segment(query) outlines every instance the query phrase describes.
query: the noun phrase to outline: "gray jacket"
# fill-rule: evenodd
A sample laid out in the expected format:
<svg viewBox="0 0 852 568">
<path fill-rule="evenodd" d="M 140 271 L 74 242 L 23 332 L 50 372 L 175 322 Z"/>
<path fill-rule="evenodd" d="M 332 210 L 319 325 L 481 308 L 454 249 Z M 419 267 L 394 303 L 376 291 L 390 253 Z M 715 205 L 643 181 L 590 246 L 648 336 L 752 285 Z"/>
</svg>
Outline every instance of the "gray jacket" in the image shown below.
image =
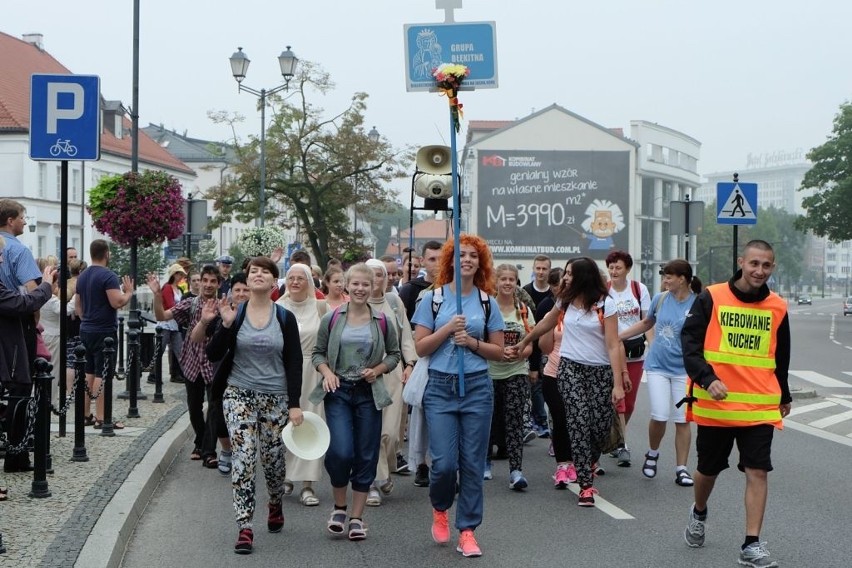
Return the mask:
<svg viewBox="0 0 852 568">
<path fill-rule="evenodd" d="M 340 346 L 340 341 L 346 319 L 349 304 L 345 303 L 336 310 L 327 313 L 321 320 L 315 345 L 312 354 L 312 363 L 315 369 L 323 362 L 336 372 Z M 398 337 L 393 322 L 388 321 L 386 335 L 382 334 L 379 325 L 380 314 L 371 308 L 373 319 L 371 330 L 375 347 L 370 358 L 365 364 L 371 368 L 383 362 L 391 371 L 400 363 L 400 351 Z M 372 392 L 376 408 L 380 409 L 392 404 L 392 400 L 384 384 L 383 376 L 379 375 L 372 385 Z M 321 381 L 309 396 L 309 400 L 314 404 L 319 404 L 326 395 Z M 331 322 L 335 312 L 340 313 L 331 330 Z"/>
</svg>

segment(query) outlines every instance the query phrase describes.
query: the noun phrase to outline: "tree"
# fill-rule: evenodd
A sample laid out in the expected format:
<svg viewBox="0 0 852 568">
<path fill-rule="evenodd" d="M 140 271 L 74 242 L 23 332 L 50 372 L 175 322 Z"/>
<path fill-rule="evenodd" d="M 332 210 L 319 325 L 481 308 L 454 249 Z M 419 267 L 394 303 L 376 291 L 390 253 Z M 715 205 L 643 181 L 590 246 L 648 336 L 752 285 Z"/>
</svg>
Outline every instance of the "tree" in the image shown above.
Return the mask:
<svg viewBox="0 0 852 568">
<path fill-rule="evenodd" d="M 803 264 L 808 235 L 796 228 L 797 216 L 771 206 L 770 208 L 758 208 L 758 224 L 740 226 L 738 232 L 738 256 L 746 242 L 753 239 L 762 239 L 772 244 L 775 252 L 776 264 L 775 280 L 789 290 L 797 285 L 804 275 Z M 705 284 L 727 280 L 731 276 L 732 258 L 733 230 L 731 226 L 717 224 L 716 219 L 717 214 L 715 202 L 711 202 L 705 208 L 703 229 L 697 245 L 698 275 Z"/>
<path fill-rule="evenodd" d="M 818 236 L 837 242 L 852 239 L 852 158 L 852 103 L 847 101 L 840 106 L 840 112 L 835 116 L 832 134 L 825 143 L 810 150 L 807 156 L 814 166 L 805 174 L 800 190 L 815 188 L 817 192 L 813 195 L 805 198 L 802 204 L 807 213 L 797 219 L 796 224 L 800 230 L 809 230 Z"/>
<path fill-rule="evenodd" d="M 308 242 L 320 266 L 325 266 L 329 257 L 344 257 L 359 245 L 359 235 L 354 232 L 347 208 L 354 207 L 359 216 L 382 209 L 392 198 L 387 183 L 406 174 L 400 167 L 400 160 L 411 156 L 397 151 L 382 139 L 374 143 L 364 130 L 367 93 L 355 93 L 347 109 L 329 118 L 324 118 L 324 110 L 309 102 L 309 96 L 328 93 L 334 86 L 328 74 L 315 64 L 304 62 L 295 82 L 295 89 L 283 98 L 277 96 L 267 99 L 273 115 L 267 132 L 266 165 L 267 179 L 265 221 L 291 228 L 295 225 Z M 259 215 L 259 138 L 254 138 L 241 145 L 234 135 L 234 146 L 238 160 L 234 168 L 236 175 L 211 190 L 206 197 L 214 199 L 214 227 L 233 218 L 248 223 Z M 232 125 L 242 117 L 221 112 L 210 114 L 213 121 Z"/>
<path fill-rule="evenodd" d="M 138 266 L 137 286 L 144 282 L 144 276 L 149 272 L 161 273 L 166 267 L 166 261 L 163 254 L 162 245 L 154 245 L 147 247 L 138 247 Z M 130 249 L 112 242 L 109 243 L 110 257 L 110 269 L 120 276 L 131 274 L 130 269 Z"/>
</svg>

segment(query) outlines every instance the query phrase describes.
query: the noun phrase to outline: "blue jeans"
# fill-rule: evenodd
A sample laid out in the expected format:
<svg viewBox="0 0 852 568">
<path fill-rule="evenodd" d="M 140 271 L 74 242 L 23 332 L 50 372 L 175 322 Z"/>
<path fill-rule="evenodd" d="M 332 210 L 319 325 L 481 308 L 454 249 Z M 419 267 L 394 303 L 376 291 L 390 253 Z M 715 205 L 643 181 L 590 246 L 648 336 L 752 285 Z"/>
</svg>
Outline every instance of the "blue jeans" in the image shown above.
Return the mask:
<svg viewBox="0 0 852 568">
<path fill-rule="evenodd" d="M 347 486 L 351 481 L 352 491 L 367 492 L 374 480 L 379 457 L 382 423 L 382 412 L 376 408 L 370 384 L 365 381 L 354 383 L 342 381 L 336 391 L 327 393 L 324 399 L 326 421 L 330 431 L 330 444 L 325 456 L 324 464 L 330 478 L 332 486 L 338 488 Z"/>
<path fill-rule="evenodd" d="M 475 529 L 481 524 L 483 513 L 483 488 L 484 458 L 488 446 L 494 398 L 492 382 L 486 371 L 465 375 L 465 398 L 460 398 L 457 391 L 457 376 L 430 370 L 428 383 L 423 398 L 423 404 L 429 435 L 429 448 L 432 459 L 430 486 L 430 497 L 433 508 L 439 511 L 446 511 L 452 506 L 456 493 L 457 478 L 460 486 L 455 526 L 458 530 Z"/>
</svg>

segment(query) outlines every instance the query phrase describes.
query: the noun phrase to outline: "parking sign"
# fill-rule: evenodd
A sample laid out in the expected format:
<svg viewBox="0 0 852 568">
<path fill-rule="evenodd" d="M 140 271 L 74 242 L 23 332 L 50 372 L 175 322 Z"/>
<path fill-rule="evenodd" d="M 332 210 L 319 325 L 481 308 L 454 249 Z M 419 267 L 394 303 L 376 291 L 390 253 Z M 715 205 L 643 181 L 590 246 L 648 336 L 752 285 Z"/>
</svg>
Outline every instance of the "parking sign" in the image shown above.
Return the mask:
<svg viewBox="0 0 852 568">
<path fill-rule="evenodd" d="M 30 117 L 30 158 L 34 160 L 98 160 L 100 155 L 100 81 L 98 76 L 78 75 L 33 74 L 31 80 Z"/>
</svg>

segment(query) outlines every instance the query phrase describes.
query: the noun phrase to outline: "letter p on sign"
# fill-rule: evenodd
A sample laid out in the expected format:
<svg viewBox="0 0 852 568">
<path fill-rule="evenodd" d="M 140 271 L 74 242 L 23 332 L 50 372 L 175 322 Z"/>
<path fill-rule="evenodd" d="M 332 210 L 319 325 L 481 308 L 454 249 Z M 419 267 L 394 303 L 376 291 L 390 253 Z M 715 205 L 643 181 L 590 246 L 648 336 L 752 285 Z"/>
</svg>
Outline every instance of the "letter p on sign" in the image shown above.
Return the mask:
<svg viewBox="0 0 852 568">
<path fill-rule="evenodd" d="M 46 132 L 49 134 L 57 134 L 57 124 L 59 120 L 75 120 L 79 119 L 83 116 L 84 108 L 84 91 L 82 86 L 77 83 L 58 83 L 52 82 L 47 84 L 47 127 Z M 59 104 L 60 94 L 70 94 L 73 102 L 70 108 L 60 108 Z"/>
<path fill-rule="evenodd" d="M 98 160 L 100 156 L 101 119 L 100 102 L 100 77 L 88 75 L 33 74 L 31 78 L 30 103 L 30 158 L 34 160 Z"/>
</svg>

